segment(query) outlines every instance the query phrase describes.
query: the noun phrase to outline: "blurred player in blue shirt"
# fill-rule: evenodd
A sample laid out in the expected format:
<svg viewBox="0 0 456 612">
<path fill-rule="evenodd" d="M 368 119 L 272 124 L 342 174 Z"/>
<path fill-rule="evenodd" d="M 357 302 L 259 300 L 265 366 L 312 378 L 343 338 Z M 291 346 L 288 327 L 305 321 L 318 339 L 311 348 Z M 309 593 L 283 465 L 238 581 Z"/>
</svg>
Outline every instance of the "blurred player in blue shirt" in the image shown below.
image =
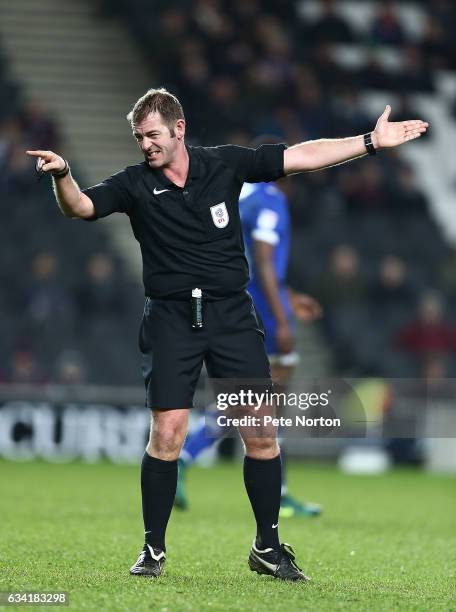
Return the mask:
<svg viewBox="0 0 456 612">
<path fill-rule="evenodd" d="M 240 207 L 246 254 L 249 262 L 250 278 L 248 289 L 263 321 L 266 334 L 265 339 L 266 349 L 272 366 L 283 365 L 289 368 L 298 362 L 298 356 L 294 349 L 294 316 L 291 301 L 291 293 L 286 285 L 286 281 L 290 244 L 290 222 L 287 198 L 277 185 L 268 183 L 244 184 L 240 197 Z"/>
<path fill-rule="evenodd" d="M 296 293 L 286 286 L 286 279 L 289 256 L 291 232 L 288 200 L 280 185 L 283 181 L 275 183 L 244 184 L 239 200 L 246 255 L 249 263 L 250 281 L 248 288 L 265 327 L 265 343 L 271 366 L 272 379 L 283 387 L 287 384 L 294 367 L 299 362 L 299 356 L 295 349 L 295 317 L 302 321 L 311 321 L 321 316 L 321 309 L 317 302 L 308 296 Z M 176 506 L 182 509 L 187 508 L 187 500 L 185 492 L 185 470 L 196 458 L 200 453 L 218 441 L 216 437 L 206 435 L 207 417 L 201 423 L 199 428 L 188 436 L 179 459 L 179 476 L 175 502 Z M 314 516 L 321 513 L 321 507 L 315 504 L 301 503 L 288 494 L 286 485 L 284 453 L 282 448 L 282 464 L 283 468 L 280 516 L 284 518 L 294 516 Z"/>
</svg>

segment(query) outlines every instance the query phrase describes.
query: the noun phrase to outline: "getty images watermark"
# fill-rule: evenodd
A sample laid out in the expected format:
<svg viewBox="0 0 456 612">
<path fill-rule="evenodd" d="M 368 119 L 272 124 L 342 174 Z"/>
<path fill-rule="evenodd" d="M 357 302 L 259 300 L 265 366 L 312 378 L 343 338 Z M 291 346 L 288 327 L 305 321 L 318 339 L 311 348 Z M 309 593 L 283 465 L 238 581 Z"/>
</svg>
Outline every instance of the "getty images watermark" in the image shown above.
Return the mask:
<svg viewBox="0 0 456 612">
<path fill-rule="evenodd" d="M 204 409 L 207 437 L 237 436 L 237 429 L 242 427 L 244 436 L 262 437 L 275 434 L 278 427 L 281 437 L 356 438 L 403 438 L 414 439 L 456 437 L 456 412 L 453 407 L 456 394 L 456 379 L 396 379 L 373 376 L 355 379 L 328 378 L 294 379 L 287 389 L 272 384 L 270 380 L 208 379 L 204 390 L 196 401 L 196 405 Z"/>
<path fill-rule="evenodd" d="M 282 436 L 300 436 L 302 431 L 312 431 L 311 435 L 326 436 L 341 429 L 343 420 L 332 408 L 333 388 L 329 385 L 315 384 L 285 389 L 277 385 L 273 385 L 270 380 L 258 380 L 210 379 L 206 387 L 205 406 L 206 435 L 215 437 L 237 435 L 237 429 L 242 428 L 242 436 L 261 437 L 274 436 L 279 428 Z"/>
<path fill-rule="evenodd" d="M 235 414 L 216 414 L 216 422 L 218 426 L 227 428 L 236 427 L 266 427 L 270 426 L 281 427 L 327 427 L 332 428 L 341 426 L 341 419 L 322 416 L 310 417 L 302 413 L 310 408 L 327 408 L 330 403 L 331 388 L 324 392 L 304 392 L 298 393 L 272 390 L 267 388 L 263 391 L 255 391 L 249 388 L 242 388 L 236 391 L 215 393 L 215 407 L 217 411 L 228 411 L 237 413 Z M 282 409 L 295 408 L 302 412 L 290 416 L 286 416 L 276 411 Z"/>
</svg>

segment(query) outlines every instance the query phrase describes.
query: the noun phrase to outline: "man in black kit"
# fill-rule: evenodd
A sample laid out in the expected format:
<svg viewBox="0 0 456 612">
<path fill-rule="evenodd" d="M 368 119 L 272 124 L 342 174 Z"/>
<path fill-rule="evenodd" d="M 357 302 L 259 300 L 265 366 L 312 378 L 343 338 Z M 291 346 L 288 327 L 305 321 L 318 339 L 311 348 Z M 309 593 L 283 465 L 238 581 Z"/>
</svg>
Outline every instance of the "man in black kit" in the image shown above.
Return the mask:
<svg viewBox="0 0 456 612">
<path fill-rule="evenodd" d="M 145 543 L 139 558 L 130 571 L 133 575 L 160 576 L 165 560 L 165 532 L 175 496 L 178 458 L 187 431 L 188 413 L 203 361 L 211 378 L 250 379 L 270 379 L 270 371 L 263 341 L 263 330 L 250 297 L 245 290 L 248 280 L 248 265 L 245 257 L 238 207 L 239 195 L 244 182 L 274 181 L 285 175 L 321 169 L 412 140 L 426 131 L 428 124 L 420 120 L 389 122 L 390 106 L 386 108 L 370 134 L 341 139 L 308 141 L 288 148 L 284 145 L 265 145 L 252 149 L 231 145 L 212 147 L 188 147 L 184 141 L 186 124 L 182 107 L 176 97 L 163 89 L 151 89 L 137 101 L 127 117 L 145 160 L 114 175 L 97 185 L 81 191 L 73 179 L 66 161 L 52 151 L 27 151 L 37 158 L 37 171 L 51 172 L 56 199 L 63 213 L 68 217 L 95 220 L 115 212 L 126 213 L 141 247 L 146 301 L 140 333 L 140 347 L 144 360 L 143 372 L 147 391 L 147 404 L 153 415 L 149 442 L 141 465 L 141 480 Z M 249 437 L 241 426 L 240 433 L 245 445 L 244 480 L 257 525 L 257 534 L 247 562 L 252 570 L 286 580 L 307 580 L 296 564 L 291 546 L 279 542 L 278 527 L 281 487 L 280 451 L 275 436 Z M 192 328 L 190 304 L 192 289 L 201 288 L 204 302 L 203 328 Z"/>
</svg>

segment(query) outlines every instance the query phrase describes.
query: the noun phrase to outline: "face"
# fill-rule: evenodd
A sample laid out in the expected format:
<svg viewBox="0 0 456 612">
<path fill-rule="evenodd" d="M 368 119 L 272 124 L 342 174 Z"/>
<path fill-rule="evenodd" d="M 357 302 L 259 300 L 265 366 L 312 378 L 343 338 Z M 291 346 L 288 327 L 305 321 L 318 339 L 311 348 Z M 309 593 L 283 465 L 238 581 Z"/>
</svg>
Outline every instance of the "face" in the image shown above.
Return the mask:
<svg viewBox="0 0 456 612">
<path fill-rule="evenodd" d="M 148 164 L 153 168 L 159 168 L 169 165 L 174 159 L 179 142 L 181 141 L 185 132 L 185 120 L 178 120 L 174 129 L 170 131 L 169 127 L 165 125 L 160 114 L 155 112 L 149 114 L 142 122 L 133 125 L 133 134 Z"/>
</svg>

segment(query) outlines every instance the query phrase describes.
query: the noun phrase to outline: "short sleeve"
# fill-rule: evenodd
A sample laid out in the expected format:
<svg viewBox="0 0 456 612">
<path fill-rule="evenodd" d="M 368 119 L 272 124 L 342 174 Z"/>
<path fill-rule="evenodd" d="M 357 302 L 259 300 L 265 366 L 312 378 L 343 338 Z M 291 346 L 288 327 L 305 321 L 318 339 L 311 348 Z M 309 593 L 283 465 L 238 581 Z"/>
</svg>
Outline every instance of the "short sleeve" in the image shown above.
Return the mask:
<svg viewBox="0 0 456 612">
<path fill-rule="evenodd" d="M 240 182 L 248 182 L 252 183 L 273 181 L 285 176 L 284 171 L 284 164 L 283 153 L 286 148 L 286 144 L 264 144 L 255 149 L 251 148 L 234 145 L 223 145 L 216 148 L 225 164 L 233 169 Z"/>
<path fill-rule="evenodd" d="M 278 211 L 270 207 L 264 207 L 259 210 L 255 220 L 255 224 L 251 234 L 253 239 L 267 243 L 273 246 L 277 245 L 280 240 L 280 215 Z"/>
<path fill-rule="evenodd" d="M 133 195 L 129 177 L 127 171 L 124 170 L 117 173 L 100 183 L 81 191 L 92 200 L 95 210 L 95 214 L 86 220 L 90 222 L 117 212 L 129 214 L 133 204 Z"/>
</svg>

